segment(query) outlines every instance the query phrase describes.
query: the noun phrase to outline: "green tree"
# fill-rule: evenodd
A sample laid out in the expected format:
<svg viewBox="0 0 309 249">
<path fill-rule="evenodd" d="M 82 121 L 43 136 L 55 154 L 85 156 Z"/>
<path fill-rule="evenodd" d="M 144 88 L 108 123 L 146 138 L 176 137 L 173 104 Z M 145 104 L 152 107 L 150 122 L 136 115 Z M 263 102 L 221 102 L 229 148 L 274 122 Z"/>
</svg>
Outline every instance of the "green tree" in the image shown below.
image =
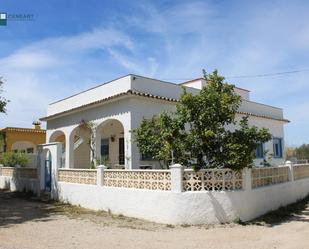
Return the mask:
<svg viewBox="0 0 309 249">
<path fill-rule="evenodd" d="M 6 152 L 2 154 L 2 156 L 1 163 L 5 166 L 10 167 L 14 167 L 18 165 L 22 167 L 25 167 L 27 164 L 29 160 L 28 156 L 26 154 L 22 153 L 8 152 Z"/>
<path fill-rule="evenodd" d="M 172 161 L 177 162 L 183 163 L 187 163 L 188 156 L 186 156 L 185 149 L 185 145 L 183 141 L 186 137 L 186 133 L 182 131 L 184 131 L 183 123 L 178 119 L 171 114 L 164 112 L 158 116 L 156 115 L 149 119 L 143 119 L 141 123 L 139 128 L 132 130 L 135 135 L 135 141 L 137 142 L 140 152 L 143 154 L 152 156 L 152 158 L 160 162 L 162 168 L 167 167 Z"/>
<path fill-rule="evenodd" d="M 0 113 L 6 113 L 6 110 L 7 104 L 9 101 L 5 98 L 1 96 L 3 92 L 3 87 L 4 81 L 2 77 L 0 77 Z"/>
<path fill-rule="evenodd" d="M 144 119 L 140 127 L 134 131 L 137 143 L 142 153 L 148 153 L 153 155 L 154 159 L 160 159 L 167 163 L 172 151 L 176 162 L 182 163 L 186 163 L 188 158 L 186 152 L 190 152 L 191 158 L 196 159 L 195 169 L 199 169 L 203 167 L 228 167 L 234 169 L 240 169 L 246 167 L 251 166 L 254 158 L 254 153 L 258 143 L 263 143 L 269 140 L 271 137 L 267 129 L 259 129 L 254 126 L 249 126 L 247 117 L 242 118 L 238 123 L 236 120 L 236 113 L 241 104 L 241 97 L 235 93 L 235 86 L 230 84 L 226 83 L 224 78 L 215 71 L 211 74 L 207 74 L 204 70 L 204 77 L 207 83 L 198 94 L 188 93 L 185 88 L 177 105 L 176 112 L 171 115 L 165 113 L 159 116 L 156 116 L 149 120 Z M 232 124 L 239 128 L 231 130 Z"/>
<path fill-rule="evenodd" d="M 302 146 L 296 148 L 295 151 L 295 152 L 297 159 L 305 159 L 309 160 L 309 144 L 305 144 L 301 145 Z"/>
</svg>

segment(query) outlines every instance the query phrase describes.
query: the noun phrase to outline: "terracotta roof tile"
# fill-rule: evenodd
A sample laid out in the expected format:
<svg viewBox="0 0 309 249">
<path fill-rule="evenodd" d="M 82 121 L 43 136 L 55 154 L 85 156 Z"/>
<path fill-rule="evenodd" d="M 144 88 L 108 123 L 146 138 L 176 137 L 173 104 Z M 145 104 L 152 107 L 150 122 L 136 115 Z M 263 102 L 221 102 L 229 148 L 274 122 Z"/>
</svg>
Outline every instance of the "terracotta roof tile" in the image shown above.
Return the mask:
<svg viewBox="0 0 309 249">
<path fill-rule="evenodd" d="M 150 94 L 151 93 L 146 93 L 134 90 L 129 90 L 125 92 L 124 92 L 105 98 L 77 107 L 61 112 L 48 116 L 44 117 L 39 120 L 44 121 L 45 121 L 65 115 L 71 112 L 77 111 L 86 108 L 103 103 L 116 98 L 128 95 L 132 95 L 150 98 L 162 100 L 172 102 L 178 102 L 178 100 L 176 99 L 162 96 Z M 268 119 L 276 120 L 284 122 L 290 122 L 289 120 L 285 119 L 276 118 L 264 115 L 257 114 L 246 112 L 236 112 L 239 114 L 253 116 Z"/>
</svg>

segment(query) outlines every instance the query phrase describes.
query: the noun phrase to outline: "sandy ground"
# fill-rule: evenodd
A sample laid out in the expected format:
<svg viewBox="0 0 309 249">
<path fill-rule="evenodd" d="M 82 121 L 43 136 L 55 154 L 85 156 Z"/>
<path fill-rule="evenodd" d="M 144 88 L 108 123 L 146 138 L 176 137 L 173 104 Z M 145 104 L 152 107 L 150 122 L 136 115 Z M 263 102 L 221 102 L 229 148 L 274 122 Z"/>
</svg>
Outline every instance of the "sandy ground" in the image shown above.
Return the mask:
<svg viewBox="0 0 309 249">
<path fill-rule="evenodd" d="M 155 248 L 165 249 L 172 248 L 182 249 L 201 248 L 238 248 L 254 249 L 285 248 L 309 248 L 309 212 L 306 208 L 299 214 L 275 224 L 261 225 L 240 225 L 236 224 L 230 225 L 221 225 L 208 227 L 204 226 L 196 227 L 179 227 L 157 224 L 102 212 L 95 212 L 71 206 L 37 201 L 14 194 L 0 191 L 0 249 L 53 248 L 89 248 L 93 249 L 102 248 L 150 249 Z"/>
</svg>

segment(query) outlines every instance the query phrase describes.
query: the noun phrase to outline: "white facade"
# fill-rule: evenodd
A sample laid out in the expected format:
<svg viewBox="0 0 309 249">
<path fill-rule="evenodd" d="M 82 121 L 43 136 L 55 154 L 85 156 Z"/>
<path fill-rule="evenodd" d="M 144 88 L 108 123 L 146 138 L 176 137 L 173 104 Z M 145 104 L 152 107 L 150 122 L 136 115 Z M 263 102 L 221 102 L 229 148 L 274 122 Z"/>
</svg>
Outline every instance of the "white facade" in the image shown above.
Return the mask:
<svg viewBox="0 0 309 249">
<path fill-rule="evenodd" d="M 89 168 L 91 154 L 89 148 L 87 135 L 83 138 L 80 126 L 82 120 L 90 121 L 98 128 L 95 129 L 96 137 L 96 154 L 100 156 L 102 151 L 109 154 L 109 158 L 108 163 L 112 166 L 124 164 L 127 169 L 139 168 L 142 165 L 156 165 L 156 162 L 146 161 L 141 161 L 139 152 L 137 147 L 133 140 L 131 130 L 138 127 L 143 117 L 150 117 L 163 111 L 174 111 L 177 100 L 182 92 L 182 86 L 186 87 L 188 92 L 197 93 L 207 83 L 202 79 L 198 79 L 179 85 L 135 75 L 128 75 L 121 78 L 117 79 L 51 104 L 48 107 L 47 116 L 41 119 L 47 122 L 47 142 L 53 142 L 54 135 L 60 133 L 65 135 L 65 147 L 64 151 L 66 168 Z M 249 123 L 257 126 L 268 128 L 274 137 L 279 138 L 283 141 L 284 135 L 283 125 L 287 122 L 284 118 L 282 109 L 250 101 L 249 91 L 236 87 L 236 91 L 243 99 L 241 107 L 239 109 L 238 117 L 245 115 L 249 115 Z M 265 146 L 269 153 L 273 153 L 273 142 L 269 141 Z M 280 157 L 272 160 L 273 164 L 278 164 L 283 163 L 284 159 Z M 101 146 L 101 142 L 105 140 L 108 139 L 108 147 Z M 259 165 L 261 159 L 256 161 L 256 165 Z"/>
</svg>

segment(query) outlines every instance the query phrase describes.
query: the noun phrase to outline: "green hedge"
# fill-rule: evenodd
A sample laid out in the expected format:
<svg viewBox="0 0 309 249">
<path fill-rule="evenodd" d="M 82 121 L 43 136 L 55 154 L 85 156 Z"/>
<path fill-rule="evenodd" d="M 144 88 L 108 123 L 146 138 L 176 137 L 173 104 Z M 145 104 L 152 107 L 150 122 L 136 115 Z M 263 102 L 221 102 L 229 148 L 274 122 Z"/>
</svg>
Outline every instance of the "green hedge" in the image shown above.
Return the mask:
<svg viewBox="0 0 309 249">
<path fill-rule="evenodd" d="M 27 155 L 24 153 L 4 152 L 2 155 L 1 163 L 5 166 L 8 167 L 14 167 L 18 165 L 22 167 L 26 166 L 29 160 Z"/>
</svg>

